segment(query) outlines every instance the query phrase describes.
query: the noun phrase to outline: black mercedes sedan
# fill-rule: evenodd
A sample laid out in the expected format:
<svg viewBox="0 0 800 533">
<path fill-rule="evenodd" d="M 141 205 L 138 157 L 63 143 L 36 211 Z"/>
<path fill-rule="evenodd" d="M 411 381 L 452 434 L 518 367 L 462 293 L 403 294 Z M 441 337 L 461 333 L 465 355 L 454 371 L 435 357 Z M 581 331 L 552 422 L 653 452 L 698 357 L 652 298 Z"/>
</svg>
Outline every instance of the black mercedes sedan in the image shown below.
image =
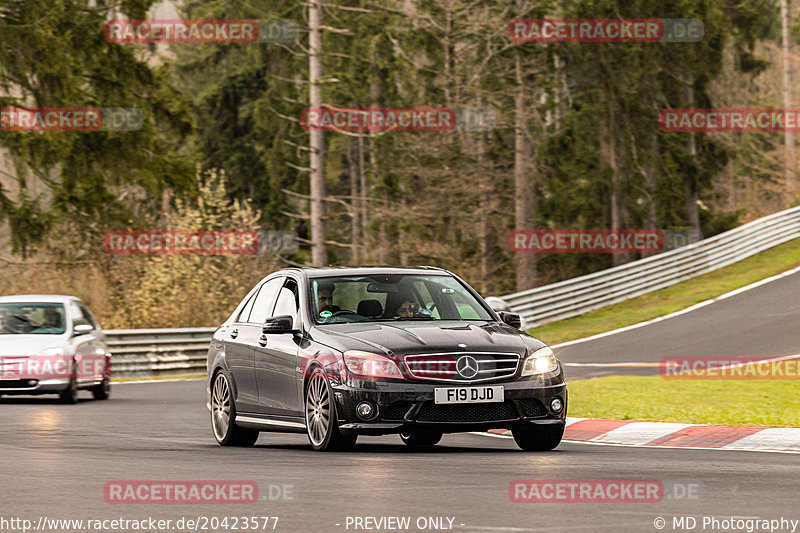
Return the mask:
<svg viewBox="0 0 800 533">
<path fill-rule="evenodd" d="M 560 444 L 565 425 L 567 393 L 562 367 L 549 347 L 520 330 L 519 315 L 494 311 L 467 283 L 448 271 L 431 267 L 409 268 L 359 268 L 291 268 L 272 273 L 256 285 L 214 334 L 208 354 L 208 404 L 214 436 L 219 444 L 229 446 L 254 446 L 260 431 L 306 433 L 314 450 L 344 450 L 352 447 L 359 435 L 397 434 L 409 446 L 432 446 L 446 433 L 510 428 L 517 444 L 524 450 L 552 450 Z"/>
</svg>

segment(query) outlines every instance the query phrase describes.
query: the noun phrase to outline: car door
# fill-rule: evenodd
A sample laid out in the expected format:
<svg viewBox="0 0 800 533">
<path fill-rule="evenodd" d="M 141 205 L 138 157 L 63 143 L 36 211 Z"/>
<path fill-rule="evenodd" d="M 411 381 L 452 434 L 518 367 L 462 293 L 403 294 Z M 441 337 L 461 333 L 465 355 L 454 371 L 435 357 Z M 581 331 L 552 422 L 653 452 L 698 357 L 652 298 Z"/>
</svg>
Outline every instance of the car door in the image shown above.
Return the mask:
<svg viewBox="0 0 800 533">
<path fill-rule="evenodd" d="M 106 352 L 105 335 L 99 328 L 86 307 L 80 301 L 72 300 L 69 304 L 69 314 L 72 329 L 78 325 L 90 325 L 93 329 L 88 334 L 76 335 L 69 330 L 71 347 L 74 351 L 72 368 L 77 385 L 87 384 L 102 381 L 106 367 Z"/>
<path fill-rule="evenodd" d="M 225 347 L 225 358 L 233 379 L 237 409 L 242 413 L 259 413 L 259 396 L 254 367 L 255 348 L 258 339 L 261 335 L 261 325 L 272 308 L 279 289 L 282 285 L 285 278 L 280 276 L 265 281 L 254 294 L 231 325 L 222 334 Z"/>
<path fill-rule="evenodd" d="M 297 364 L 299 337 L 293 333 L 270 334 L 261 335 L 255 347 L 255 367 L 262 413 L 271 415 L 290 416 L 300 416 L 298 396 Z M 279 292 L 274 309 L 270 316 L 289 315 L 293 317 L 293 324 L 297 322 L 299 299 L 298 281 L 288 276 Z"/>
</svg>

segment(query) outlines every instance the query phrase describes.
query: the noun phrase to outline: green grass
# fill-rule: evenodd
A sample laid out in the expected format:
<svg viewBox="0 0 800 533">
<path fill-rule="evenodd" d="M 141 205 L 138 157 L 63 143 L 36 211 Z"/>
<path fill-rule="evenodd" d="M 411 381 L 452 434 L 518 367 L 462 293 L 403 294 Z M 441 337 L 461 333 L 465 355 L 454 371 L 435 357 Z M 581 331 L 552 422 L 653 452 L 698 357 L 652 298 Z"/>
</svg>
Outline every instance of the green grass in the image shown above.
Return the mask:
<svg viewBox="0 0 800 533">
<path fill-rule="evenodd" d="M 688 381 L 668 380 L 660 376 L 615 376 L 570 382 L 568 386 L 569 394 L 568 415 L 575 417 L 664 422 L 672 422 L 737 426 L 776 427 L 800 427 L 800 383 L 793 381 L 750 381 L 746 380 L 726 381 Z"/>
<path fill-rule="evenodd" d="M 651 319 L 671 313 L 785 271 L 800 263 L 800 239 L 795 239 L 729 266 L 684 282 L 573 318 L 555 322 L 529 330 L 530 334 L 551 345 L 586 337 Z"/>
</svg>

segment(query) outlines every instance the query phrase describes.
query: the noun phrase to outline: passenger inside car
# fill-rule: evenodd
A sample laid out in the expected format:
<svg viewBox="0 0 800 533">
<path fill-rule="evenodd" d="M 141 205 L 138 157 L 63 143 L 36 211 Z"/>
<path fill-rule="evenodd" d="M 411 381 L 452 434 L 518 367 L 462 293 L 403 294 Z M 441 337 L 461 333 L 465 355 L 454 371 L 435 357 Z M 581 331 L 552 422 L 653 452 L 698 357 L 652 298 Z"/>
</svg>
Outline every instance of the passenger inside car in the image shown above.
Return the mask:
<svg viewBox="0 0 800 533">
<path fill-rule="evenodd" d="M 404 300 L 401 304 L 397 309 L 396 316 L 409 318 L 415 316 L 415 310 L 416 306 L 409 300 Z"/>
<path fill-rule="evenodd" d="M 43 309 L 44 317 L 42 323 L 31 332 L 33 333 L 61 333 L 64 329 L 63 317 L 60 311 L 54 307 L 47 307 Z"/>
<path fill-rule="evenodd" d="M 399 293 L 391 293 L 387 295 L 386 310 L 383 316 L 387 318 L 401 317 L 406 318 L 414 317 L 418 307 L 407 294 Z"/>
</svg>

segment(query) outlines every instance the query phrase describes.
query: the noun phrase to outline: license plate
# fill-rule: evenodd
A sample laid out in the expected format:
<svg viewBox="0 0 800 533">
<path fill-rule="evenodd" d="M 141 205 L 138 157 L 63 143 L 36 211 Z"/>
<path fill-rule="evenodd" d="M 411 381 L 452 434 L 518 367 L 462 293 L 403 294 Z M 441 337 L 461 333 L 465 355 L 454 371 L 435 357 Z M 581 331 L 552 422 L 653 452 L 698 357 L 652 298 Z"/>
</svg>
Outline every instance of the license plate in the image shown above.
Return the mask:
<svg viewBox="0 0 800 533">
<path fill-rule="evenodd" d="M 477 386 L 475 387 L 434 388 L 436 404 L 475 403 L 504 402 L 504 386 Z"/>
</svg>

